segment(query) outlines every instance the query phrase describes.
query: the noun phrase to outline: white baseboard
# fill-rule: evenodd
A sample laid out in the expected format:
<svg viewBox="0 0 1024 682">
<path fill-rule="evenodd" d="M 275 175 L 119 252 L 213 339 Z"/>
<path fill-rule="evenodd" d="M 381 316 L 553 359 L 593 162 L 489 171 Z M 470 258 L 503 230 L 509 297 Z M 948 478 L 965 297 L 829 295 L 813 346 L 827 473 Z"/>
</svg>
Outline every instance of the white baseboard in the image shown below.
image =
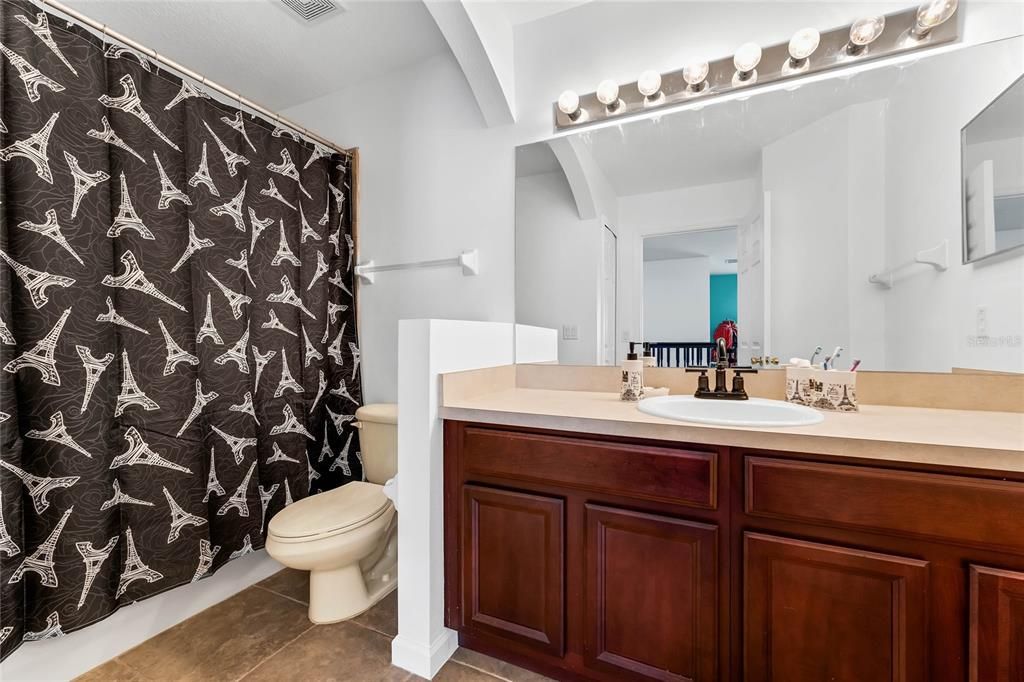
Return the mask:
<svg viewBox="0 0 1024 682">
<path fill-rule="evenodd" d="M 0 680 L 7 682 L 24 682 L 69 680 L 120 654 L 180 622 L 281 570 L 283 566 L 266 554 L 264 549 L 239 558 L 225 565 L 214 574 L 196 583 L 179 587 L 121 609 L 106 619 L 61 638 L 26 643 L 0 665 Z"/>
<path fill-rule="evenodd" d="M 442 635 L 429 645 L 410 641 L 400 635 L 392 641 L 392 664 L 427 679 L 431 679 L 449 659 L 458 647 L 458 641 L 457 632 L 445 627 Z"/>
</svg>

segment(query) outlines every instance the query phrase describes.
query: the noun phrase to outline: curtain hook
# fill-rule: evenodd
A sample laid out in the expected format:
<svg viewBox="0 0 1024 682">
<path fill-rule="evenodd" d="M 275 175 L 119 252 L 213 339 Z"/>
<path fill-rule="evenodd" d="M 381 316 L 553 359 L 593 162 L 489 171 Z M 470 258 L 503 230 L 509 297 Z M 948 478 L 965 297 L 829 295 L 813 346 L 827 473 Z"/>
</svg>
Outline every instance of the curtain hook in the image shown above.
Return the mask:
<svg viewBox="0 0 1024 682">
<path fill-rule="evenodd" d="M 108 34 L 108 25 L 103 23 L 102 30 L 101 38 L 105 46 L 107 42 Z"/>
</svg>

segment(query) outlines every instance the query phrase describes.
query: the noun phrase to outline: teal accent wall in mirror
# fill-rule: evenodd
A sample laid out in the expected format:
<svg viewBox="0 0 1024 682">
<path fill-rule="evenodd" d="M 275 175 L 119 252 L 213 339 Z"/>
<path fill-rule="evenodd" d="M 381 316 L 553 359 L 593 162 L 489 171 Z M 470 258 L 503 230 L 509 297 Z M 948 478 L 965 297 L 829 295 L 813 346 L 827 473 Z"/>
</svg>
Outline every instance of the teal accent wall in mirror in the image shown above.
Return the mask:
<svg viewBox="0 0 1024 682">
<path fill-rule="evenodd" d="M 715 330 L 722 322 L 729 320 L 735 321 L 737 317 L 737 274 L 712 274 L 710 278 L 710 313 L 709 338 L 713 338 Z"/>
</svg>

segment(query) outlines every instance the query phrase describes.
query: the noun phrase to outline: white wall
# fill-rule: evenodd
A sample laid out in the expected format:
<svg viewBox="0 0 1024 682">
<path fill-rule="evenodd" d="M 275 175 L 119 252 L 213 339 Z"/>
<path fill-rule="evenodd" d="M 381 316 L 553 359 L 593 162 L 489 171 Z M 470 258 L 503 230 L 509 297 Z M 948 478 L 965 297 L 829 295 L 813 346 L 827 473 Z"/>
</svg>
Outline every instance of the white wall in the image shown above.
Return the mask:
<svg viewBox="0 0 1024 682">
<path fill-rule="evenodd" d="M 510 323 L 487 323 L 467 321 L 419 319 L 402 321 L 399 325 L 399 400 L 401 415 L 398 427 L 398 493 L 396 507 L 399 513 L 398 540 L 399 546 L 398 635 L 392 642 L 392 663 L 429 680 L 458 647 L 457 634 L 444 626 L 443 479 L 443 453 L 442 424 L 439 418 L 440 374 L 514 363 L 514 325 Z"/>
<path fill-rule="evenodd" d="M 849 309 L 846 297 L 847 273 L 847 162 L 848 158 L 847 115 L 845 110 L 821 119 L 763 148 L 762 165 L 764 189 L 771 195 L 771 325 L 770 352 L 784 361 L 791 357 L 808 357 L 816 343 L 829 348 L 839 345 L 849 348 Z"/>
<path fill-rule="evenodd" d="M 902 275 L 887 294 L 888 367 L 893 369 L 932 371 L 954 367 L 1024 371 L 1024 351 L 1019 342 L 1024 329 L 1024 258 L 1019 253 L 968 265 L 961 264 L 961 222 L 960 129 L 1019 76 L 1024 66 L 1024 39 L 1016 39 L 1016 50 L 999 43 L 978 47 L 969 52 L 974 66 L 959 64 L 956 71 L 974 74 L 960 83 L 953 98 L 948 91 L 950 67 L 942 57 L 916 64 L 913 78 L 908 78 L 890 100 L 887 179 L 887 255 L 894 264 L 911 259 L 917 251 L 935 246 L 943 239 L 949 242 L 950 269 L 942 273 L 918 265 Z M 1008 337 L 1010 342 L 978 343 L 977 308 L 985 308 L 989 338 Z"/>
<path fill-rule="evenodd" d="M 518 178 L 516 182 L 516 321 L 522 324 L 560 329 L 565 325 L 576 326 L 578 333 L 578 340 L 566 340 L 559 334 L 559 360 L 567 364 L 596 364 L 598 360 L 598 306 L 602 227 L 600 220 L 580 220 L 568 182 L 563 173 L 557 172 Z"/>
<path fill-rule="evenodd" d="M 869 274 L 884 266 L 886 259 L 885 234 L 890 227 L 886 219 L 885 200 L 887 185 L 885 158 L 887 146 L 886 119 L 886 101 L 874 101 L 853 106 L 848 109 L 848 156 L 846 161 L 847 201 L 847 294 L 849 321 L 849 345 L 844 357 L 848 359 L 859 358 L 865 369 L 889 369 L 886 345 L 886 291 L 867 281 Z"/>
<path fill-rule="evenodd" d="M 695 342 L 708 341 L 710 312 L 710 259 L 706 257 L 645 261 L 643 265 L 644 340 L 652 342 Z"/>
<path fill-rule="evenodd" d="M 514 331 L 515 335 L 515 364 L 540 363 L 558 363 L 558 346 L 559 330 L 555 329 L 520 324 L 516 323 Z"/>
<path fill-rule="evenodd" d="M 845 357 L 859 357 L 868 368 L 884 368 L 884 294 L 867 282 L 868 275 L 884 267 L 884 148 L 884 101 L 849 107 L 825 117 L 764 147 L 762 158 L 763 185 L 772 198 L 769 247 L 771 251 L 770 353 L 786 361 L 791 357 L 808 357 L 817 344 L 829 349 L 842 345 Z"/>
<path fill-rule="evenodd" d="M 512 322 L 514 315 L 514 204 L 513 200 L 514 144 L 510 127 L 487 129 L 460 69 L 451 55 L 440 55 L 421 64 L 287 110 L 283 113 L 333 139 L 350 141 L 360 147 L 360 258 L 382 264 L 452 257 L 467 249 L 479 248 L 481 271 L 476 277 L 464 277 L 458 268 L 379 273 L 375 284 L 360 287 L 364 395 L 367 402 L 394 402 L 397 397 L 397 320 L 428 317 Z"/>
</svg>

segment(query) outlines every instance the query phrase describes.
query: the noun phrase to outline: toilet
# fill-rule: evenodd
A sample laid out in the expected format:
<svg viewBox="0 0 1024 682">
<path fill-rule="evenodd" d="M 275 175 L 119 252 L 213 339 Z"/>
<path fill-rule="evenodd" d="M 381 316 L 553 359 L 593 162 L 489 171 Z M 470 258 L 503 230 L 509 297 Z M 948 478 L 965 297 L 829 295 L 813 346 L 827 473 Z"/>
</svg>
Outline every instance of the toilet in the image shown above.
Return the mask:
<svg viewBox="0 0 1024 682">
<path fill-rule="evenodd" d="M 366 481 L 355 481 L 336 489 L 298 500 L 275 515 L 269 524 L 266 548 L 269 555 L 286 566 L 310 572 L 309 618 L 313 623 L 322 624 L 346 620 L 364 612 L 397 587 L 397 514 L 393 501 L 385 494 L 384 483 L 396 475 L 397 455 L 397 404 L 375 404 L 361 407 L 356 411 L 356 425 L 360 430 L 361 453 Z"/>
</svg>

